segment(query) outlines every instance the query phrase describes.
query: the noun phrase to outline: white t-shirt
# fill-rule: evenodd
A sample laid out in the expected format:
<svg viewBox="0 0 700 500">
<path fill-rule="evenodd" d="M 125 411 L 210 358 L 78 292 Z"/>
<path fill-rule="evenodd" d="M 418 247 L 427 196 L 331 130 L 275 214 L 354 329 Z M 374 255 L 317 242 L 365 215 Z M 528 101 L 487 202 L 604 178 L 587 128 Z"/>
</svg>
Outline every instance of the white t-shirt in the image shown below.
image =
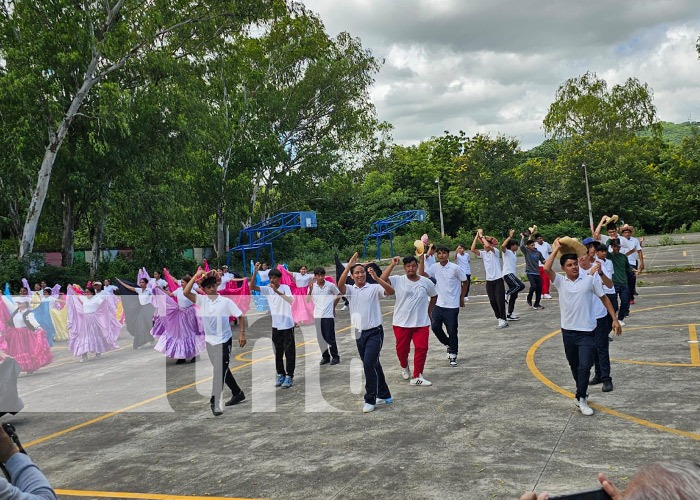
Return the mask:
<svg viewBox="0 0 700 500">
<path fill-rule="evenodd" d="M 429 267 L 435 264 L 436 263 L 436 259 L 435 254 L 431 254 L 433 255 L 426 255 L 425 258 L 425 262 L 424 266 L 427 267 Z"/>
<path fill-rule="evenodd" d="M 543 240 L 542 244 L 535 242 L 535 247 L 542 255 L 542 256 L 546 262 L 549 255 L 552 251 L 552 248 L 550 244 Z M 544 263 L 540 261 L 539 266 L 540 267 L 544 267 Z"/>
<path fill-rule="evenodd" d="M 606 276 L 607 276 L 611 281 L 614 273 L 614 268 L 612 262 L 608 259 L 602 260 L 596 257 L 596 262 L 599 262 L 601 265 L 601 269 Z M 602 282 L 603 291 L 607 294 L 614 294 L 616 290 L 612 287 L 608 287 Z"/>
<path fill-rule="evenodd" d="M 381 285 L 365 283 L 365 285 L 361 288 L 354 284 L 350 286 L 346 286 L 346 295 L 349 300 L 349 305 L 351 321 L 352 326 L 357 330 L 367 330 L 378 327 L 382 324 L 382 320 L 381 309 L 379 299 L 385 296 L 385 292 Z"/>
<path fill-rule="evenodd" d="M 629 264 L 636 266 L 638 258 L 638 252 L 642 249 L 638 239 L 632 236 L 628 239 L 624 237 L 620 238 L 621 243 L 621 247 L 625 244 L 626 248 L 620 250 L 626 253 L 631 250 L 635 251 L 627 256 Z"/>
<path fill-rule="evenodd" d="M 323 286 L 319 286 L 318 284 L 314 284 L 311 293 L 311 297 L 314 304 L 314 318 L 334 318 L 334 302 L 336 298 L 340 293 L 336 285 L 330 282 L 324 280 Z"/>
<path fill-rule="evenodd" d="M 308 273 L 303 274 L 294 272 L 296 273 L 292 273 L 296 286 L 302 288 L 307 287 L 313 279 L 313 275 Z"/>
<path fill-rule="evenodd" d="M 471 275 L 470 262 L 470 255 L 467 251 L 462 254 L 457 253 L 455 257 L 456 257 L 456 261 L 457 265 L 461 268 L 465 275 Z"/>
<path fill-rule="evenodd" d="M 601 280 L 595 280 L 584 272 L 579 272 L 578 278 L 573 282 L 566 277 L 557 273 L 554 284 L 559 293 L 561 328 L 571 330 L 586 332 L 593 332 L 596 326 L 596 320 L 591 306 L 592 294 L 595 298 L 604 296 Z"/>
<path fill-rule="evenodd" d="M 229 319 L 232 316 L 237 318 L 242 316 L 242 312 L 233 301 L 220 295 L 213 301 L 208 296 L 197 294 L 196 300 L 205 333 L 206 342 L 211 345 L 215 345 L 222 344 L 228 341 L 232 336 Z"/>
<path fill-rule="evenodd" d="M 467 280 L 466 275 L 459 266 L 448 261 L 444 267 L 440 262 L 433 265 L 425 271 L 429 276 L 435 278 L 436 282 L 436 289 L 438 293 L 438 297 L 436 305 L 445 308 L 460 308 L 460 302 L 462 282 Z"/>
<path fill-rule="evenodd" d="M 489 251 L 481 250 L 479 255 L 483 262 L 485 270 L 485 275 L 486 281 L 494 281 L 502 278 L 502 272 L 500 262 L 500 253 L 498 249 L 494 248 L 493 251 Z"/>
<path fill-rule="evenodd" d="M 261 282 L 269 282 L 269 275 L 270 269 L 264 270 L 260 269 L 259 271 L 258 269 L 258 275 L 260 278 Z"/>
<path fill-rule="evenodd" d="M 284 330 L 294 328 L 294 320 L 292 315 L 291 304 L 278 295 L 270 286 L 259 286 L 261 295 L 268 296 L 268 300 L 272 319 L 272 327 L 280 330 Z M 278 291 L 283 295 L 293 297 L 290 287 L 284 284 L 279 284 Z"/>
<path fill-rule="evenodd" d="M 389 279 L 391 284 L 395 290 L 396 300 L 393 317 L 393 324 L 397 326 L 408 328 L 430 326 L 430 319 L 428 313 L 429 298 L 437 295 L 437 291 L 432 281 L 422 276 L 416 281 L 409 280 L 404 274 L 399 276 L 390 276 Z"/>
<path fill-rule="evenodd" d="M 506 276 L 508 274 L 515 274 L 516 272 L 517 260 L 517 256 L 514 252 L 509 249 L 506 249 L 503 254 L 502 258 L 503 262 L 503 271 L 502 276 Z"/>
<path fill-rule="evenodd" d="M 135 290 L 139 297 L 139 301 L 140 305 L 146 305 L 150 303 L 151 301 L 151 297 L 152 293 L 151 292 L 148 288 L 144 290 L 139 287 L 135 287 Z"/>
<path fill-rule="evenodd" d="M 182 287 L 175 289 L 173 294 L 177 299 L 178 305 L 181 309 L 185 309 L 194 305 L 184 294 L 184 291 Z"/>
</svg>

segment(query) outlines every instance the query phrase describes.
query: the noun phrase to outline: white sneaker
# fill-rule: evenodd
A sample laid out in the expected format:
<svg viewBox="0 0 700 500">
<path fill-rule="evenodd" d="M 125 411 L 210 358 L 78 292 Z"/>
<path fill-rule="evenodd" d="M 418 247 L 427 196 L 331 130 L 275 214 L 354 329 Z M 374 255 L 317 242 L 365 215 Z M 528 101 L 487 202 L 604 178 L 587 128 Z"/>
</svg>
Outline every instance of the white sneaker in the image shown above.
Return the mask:
<svg viewBox="0 0 700 500">
<path fill-rule="evenodd" d="M 456 367 L 457 365 L 457 355 L 455 354 L 448 354 L 448 360 L 451 367 Z"/>
<path fill-rule="evenodd" d="M 543 293 L 542 298 L 548 299 L 552 299 L 552 296 L 549 294 L 544 294 Z"/>
<path fill-rule="evenodd" d="M 404 367 L 401 368 L 401 372 L 403 379 L 407 380 L 411 378 L 411 376 L 408 365 L 404 369 Z"/>
<path fill-rule="evenodd" d="M 620 320 L 618 320 L 618 321 L 621 327 L 622 326 L 626 326 L 624 321 Z"/>
<path fill-rule="evenodd" d="M 345 303 L 341 308 L 341 311 L 344 311 L 348 309 L 348 307 Z"/>
<path fill-rule="evenodd" d="M 470 301 L 470 298 L 469 297 L 465 297 L 464 301 L 465 299 L 465 303 L 466 301 Z"/>
<path fill-rule="evenodd" d="M 412 378 L 410 381 L 410 385 L 415 386 L 430 386 L 433 384 L 432 383 L 424 378 L 422 374 L 418 374 L 420 375 L 416 378 Z"/>
<path fill-rule="evenodd" d="M 590 407 L 587 402 L 587 398 L 580 398 L 582 399 L 575 400 L 575 404 L 580 410 L 583 415 L 588 416 L 593 415 L 594 411 Z"/>
<path fill-rule="evenodd" d="M 519 321 L 520 319 L 520 317 L 519 316 L 515 314 L 510 314 L 512 315 L 507 316 L 507 321 Z"/>
<path fill-rule="evenodd" d="M 498 324 L 497 328 L 501 328 L 499 329 L 505 328 L 509 326 L 506 320 L 500 319 L 498 319 Z"/>
<path fill-rule="evenodd" d="M 368 413 L 374 411 L 375 407 L 376 406 L 368 403 L 364 403 L 362 410 L 363 413 Z"/>
</svg>

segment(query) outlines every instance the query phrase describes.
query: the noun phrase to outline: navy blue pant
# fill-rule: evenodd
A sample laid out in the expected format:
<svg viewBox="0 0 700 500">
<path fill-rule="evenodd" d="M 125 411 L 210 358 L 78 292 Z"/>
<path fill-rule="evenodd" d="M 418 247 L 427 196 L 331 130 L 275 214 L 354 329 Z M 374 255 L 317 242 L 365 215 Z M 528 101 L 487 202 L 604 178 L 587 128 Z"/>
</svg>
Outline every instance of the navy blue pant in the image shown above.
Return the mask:
<svg viewBox="0 0 700 500">
<path fill-rule="evenodd" d="M 629 288 L 625 285 L 614 284 L 615 294 L 609 294 L 608 296 L 613 303 L 613 307 L 617 314 L 617 318 L 620 322 L 629 315 L 630 301 Z M 618 295 L 619 297 L 619 309 L 618 306 Z"/>
<path fill-rule="evenodd" d="M 339 359 L 338 350 L 336 340 L 335 323 L 334 318 L 315 318 L 315 323 L 318 343 L 321 350 L 323 359 L 327 360 L 334 359 Z"/>
<path fill-rule="evenodd" d="M 596 346 L 594 331 L 588 332 L 562 329 L 562 335 L 566 357 L 576 384 L 576 398 L 578 399 L 587 397 L 588 386 L 591 368 L 594 363 L 594 358 L 597 347 Z"/>
<path fill-rule="evenodd" d="M 595 362 L 595 376 L 599 378 L 603 381 L 611 380 L 611 371 L 609 353 L 609 333 L 611 330 L 611 318 L 607 315 L 596 320 L 597 324 L 594 333 L 596 345 Z"/>
<path fill-rule="evenodd" d="M 627 283 L 629 290 L 629 294 L 630 300 L 634 300 L 634 298 L 636 291 L 636 284 L 637 278 L 634 272 L 639 266 L 636 264 L 630 264 L 630 268 L 627 271 Z"/>
<path fill-rule="evenodd" d="M 384 336 L 383 327 L 381 326 L 367 330 L 362 330 L 356 340 L 359 355 L 363 363 L 365 378 L 365 394 L 364 399 L 365 403 L 375 405 L 377 397 L 384 399 L 391 397 L 379 359 L 381 348 L 382 350 Z"/>
<path fill-rule="evenodd" d="M 458 355 L 458 336 L 457 338 L 459 308 L 447 308 L 435 306 L 433 310 L 431 326 L 433 333 L 440 342 L 448 347 L 448 353 Z M 447 333 L 442 329 L 444 324 Z"/>
</svg>

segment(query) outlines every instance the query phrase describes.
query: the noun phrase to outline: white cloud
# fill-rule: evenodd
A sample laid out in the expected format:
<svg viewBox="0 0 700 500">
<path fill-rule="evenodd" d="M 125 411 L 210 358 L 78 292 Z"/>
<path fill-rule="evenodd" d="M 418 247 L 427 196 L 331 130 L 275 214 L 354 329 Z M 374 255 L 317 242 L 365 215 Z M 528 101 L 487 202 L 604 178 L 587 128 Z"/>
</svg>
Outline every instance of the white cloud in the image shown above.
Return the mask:
<svg viewBox="0 0 700 500">
<path fill-rule="evenodd" d="M 632 3 L 591 0 L 584 2 L 493 0 L 401 0 L 305 0 L 306 6 L 319 14 L 331 35 L 346 31 L 359 38 L 377 57 L 385 60 L 371 95 L 381 119 L 393 123 L 395 140 L 400 143 L 414 143 L 450 131 L 464 130 L 469 136 L 479 132 L 500 133 L 518 138 L 526 149 L 543 141 L 542 121 L 559 85 L 569 78 L 578 76 L 589 70 L 596 72 L 612 86 L 634 76 L 653 89 L 660 120 L 679 122 L 700 117 L 700 65 L 694 45 L 700 32 L 700 10 L 694 0 L 643 0 Z"/>
</svg>

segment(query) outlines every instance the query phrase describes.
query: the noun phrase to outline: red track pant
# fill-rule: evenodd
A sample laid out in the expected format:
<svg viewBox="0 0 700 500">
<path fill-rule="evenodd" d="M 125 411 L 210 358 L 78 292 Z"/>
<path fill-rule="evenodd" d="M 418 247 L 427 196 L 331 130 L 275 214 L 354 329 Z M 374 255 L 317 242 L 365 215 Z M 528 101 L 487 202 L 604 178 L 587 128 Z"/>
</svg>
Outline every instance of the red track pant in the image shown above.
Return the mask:
<svg viewBox="0 0 700 500">
<path fill-rule="evenodd" d="M 417 378 L 423 371 L 427 356 L 429 337 L 429 326 L 419 327 L 402 327 L 394 325 L 393 328 L 396 339 L 396 348 L 397 356 L 402 367 L 408 366 L 408 359 L 411 341 L 413 341 L 414 347 L 414 355 L 413 378 Z"/>
</svg>

